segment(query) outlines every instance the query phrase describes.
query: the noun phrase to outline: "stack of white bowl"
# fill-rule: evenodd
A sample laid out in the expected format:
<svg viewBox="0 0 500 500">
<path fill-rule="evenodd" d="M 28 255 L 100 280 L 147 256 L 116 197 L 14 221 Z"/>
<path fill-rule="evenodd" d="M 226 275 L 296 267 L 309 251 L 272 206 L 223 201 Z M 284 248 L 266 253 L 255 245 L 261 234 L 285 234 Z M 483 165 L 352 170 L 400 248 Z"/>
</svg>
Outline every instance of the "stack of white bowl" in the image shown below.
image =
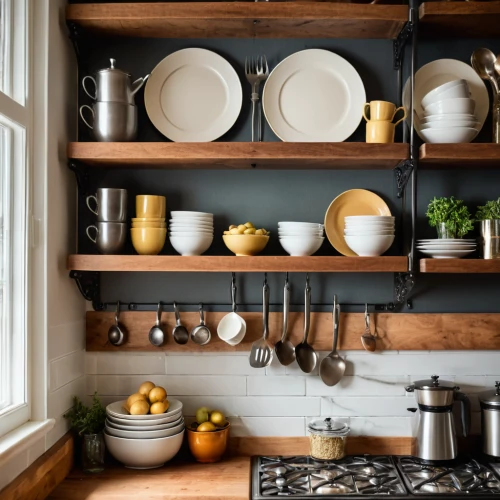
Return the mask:
<svg viewBox="0 0 500 500">
<path fill-rule="evenodd" d="M 209 213 L 186 211 L 172 211 L 169 223 L 169 239 L 174 249 L 180 254 L 184 256 L 198 256 L 206 252 L 212 243 L 214 231 L 213 222 L 213 214 Z"/>
<path fill-rule="evenodd" d="M 182 446 L 185 426 L 182 411 L 183 404 L 177 399 L 169 399 L 170 406 L 166 413 L 160 414 L 132 415 L 122 407 L 127 401 L 118 401 L 107 406 L 106 410 L 107 416 L 104 434 L 106 445 L 112 456 L 129 468 L 146 469 L 159 467 L 174 457 Z"/>
<path fill-rule="evenodd" d="M 280 244 L 287 253 L 292 256 L 310 256 L 317 252 L 321 246 L 324 240 L 323 232 L 325 227 L 321 224 L 316 223 L 300 222 L 287 221 L 278 223 L 278 232 Z"/>
<path fill-rule="evenodd" d="M 451 81 L 439 86 L 426 94 L 421 102 L 424 113 L 424 117 L 418 120 L 417 125 L 420 130 L 420 134 L 427 143 L 467 143 L 473 140 L 479 132 L 480 125 L 475 114 L 475 100 L 470 97 L 470 89 L 467 81 L 462 79 Z"/>
<path fill-rule="evenodd" d="M 394 241 L 395 235 L 395 216 L 345 216 L 345 224 L 344 237 L 349 248 L 359 256 L 380 256 L 388 250 Z"/>
</svg>

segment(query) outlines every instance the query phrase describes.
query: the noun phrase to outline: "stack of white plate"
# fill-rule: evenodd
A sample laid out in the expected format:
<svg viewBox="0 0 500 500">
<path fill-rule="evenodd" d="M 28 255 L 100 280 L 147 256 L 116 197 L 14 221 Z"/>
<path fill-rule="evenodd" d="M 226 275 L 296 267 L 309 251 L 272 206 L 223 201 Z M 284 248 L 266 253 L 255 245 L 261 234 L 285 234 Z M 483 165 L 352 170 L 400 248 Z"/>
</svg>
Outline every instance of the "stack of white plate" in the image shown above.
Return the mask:
<svg viewBox="0 0 500 500">
<path fill-rule="evenodd" d="M 477 245 L 475 239 L 425 239 L 417 241 L 417 249 L 422 253 L 433 258 L 461 258 L 475 251 Z"/>
<path fill-rule="evenodd" d="M 395 235 L 395 216 L 346 216 L 344 219 L 345 223 L 344 238 L 349 248 L 359 256 L 380 256 L 388 250 L 394 241 Z"/>
<path fill-rule="evenodd" d="M 324 240 L 324 225 L 316 223 L 298 222 L 286 221 L 278 223 L 278 232 L 280 244 L 287 253 L 292 256 L 308 256 L 312 255 L 318 251 Z"/>
<path fill-rule="evenodd" d="M 185 211 L 172 211 L 169 223 L 169 235 L 170 241 L 174 249 L 180 254 L 184 256 L 192 256 L 201 255 L 206 252 L 212 243 L 214 230 L 213 223 L 213 214 L 209 213 Z"/>
<path fill-rule="evenodd" d="M 419 120 L 420 133 L 428 143 L 467 143 L 474 139 L 481 128 L 480 123 L 474 113 L 476 101 L 470 97 L 469 83 L 464 79 L 457 79 L 434 88 L 423 97 L 421 104 L 424 111 L 424 117 Z"/>
<path fill-rule="evenodd" d="M 112 456 L 129 468 L 146 469 L 159 467 L 174 457 L 178 452 L 182 444 L 185 426 L 182 411 L 183 404 L 177 399 L 169 399 L 169 409 L 164 414 L 131 415 L 123 407 L 126 401 L 118 401 L 107 406 L 106 410 L 107 416 L 104 434 L 106 445 Z"/>
</svg>

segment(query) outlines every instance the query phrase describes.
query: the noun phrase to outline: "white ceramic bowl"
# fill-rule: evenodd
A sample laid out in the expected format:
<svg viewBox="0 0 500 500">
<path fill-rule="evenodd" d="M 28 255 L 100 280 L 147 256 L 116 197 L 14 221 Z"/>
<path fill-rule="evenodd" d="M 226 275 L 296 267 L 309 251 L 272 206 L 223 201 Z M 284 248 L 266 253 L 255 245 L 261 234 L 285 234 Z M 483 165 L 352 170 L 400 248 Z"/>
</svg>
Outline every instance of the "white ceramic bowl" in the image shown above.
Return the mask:
<svg viewBox="0 0 500 500">
<path fill-rule="evenodd" d="M 322 244 L 325 238 L 323 237 L 311 237 L 300 236 L 296 237 L 280 237 L 279 239 L 280 243 L 283 248 L 289 255 L 294 256 L 308 256 L 312 255 L 318 251 Z"/>
<path fill-rule="evenodd" d="M 317 223 L 302 222 L 285 221 L 281 222 L 278 222 L 278 227 L 281 228 L 304 228 L 323 229 L 325 225 Z"/>
<path fill-rule="evenodd" d="M 133 420 L 116 417 L 108 414 L 107 416 L 108 420 L 114 424 L 118 424 L 124 426 L 132 427 L 141 426 L 154 426 L 174 422 L 178 420 L 182 416 L 182 412 L 178 412 L 172 415 L 166 416 L 162 419 L 150 420 Z"/>
<path fill-rule="evenodd" d="M 189 230 L 183 231 L 173 230 L 168 233 L 171 236 L 177 236 L 181 237 L 186 236 L 212 236 L 213 238 L 213 231 L 210 231 L 194 230 L 193 229 L 188 231 Z"/>
<path fill-rule="evenodd" d="M 390 229 L 388 230 L 372 230 L 370 231 L 366 230 L 362 231 L 356 230 L 346 230 L 344 231 L 344 235 L 349 236 L 365 236 L 378 235 L 392 235 L 396 234 L 394 229 Z"/>
<path fill-rule="evenodd" d="M 454 99 L 448 99 L 436 102 L 428 106 L 425 110 L 424 115 L 425 117 L 437 114 L 441 115 L 446 114 L 473 114 L 475 110 L 475 100 L 470 98 L 458 98 Z"/>
<path fill-rule="evenodd" d="M 217 328 L 217 333 L 220 339 L 232 346 L 239 344 L 244 338 L 246 331 L 246 321 L 240 316 L 234 312 L 226 315 L 221 319 Z"/>
<path fill-rule="evenodd" d="M 184 221 L 181 222 L 169 221 L 168 227 L 193 227 L 208 228 L 212 228 L 215 226 L 211 223 L 202 223 L 194 221 L 190 222 L 188 221 L 184 222 Z"/>
<path fill-rule="evenodd" d="M 185 425 L 183 420 L 181 423 L 174 427 L 168 429 L 156 430 L 138 431 L 140 430 L 123 430 L 108 426 L 105 427 L 105 430 L 109 435 L 119 437 L 130 439 L 152 439 L 168 437 L 173 436 L 177 434 L 183 430 Z"/>
<path fill-rule="evenodd" d="M 430 115 L 420 120 L 421 125 L 427 124 L 432 122 L 447 121 L 453 120 L 455 122 L 465 122 L 472 121 L 476 122 L 478 120 L 474 114 L 454 114 L 451 116 L 447 114 L 442 115 L 438 114 L 436 115 Z"/>
<path fill-rule="evenodd" d="M 344 219 L 346 223 L 357 223 L 364 222 L 362 223 L 371 222 L 392 222 L 395 220 L 395 216 L 371 216 L 366 215 L 362 216 L 346 216 Z"/>
<path fill-rule="evenodd" d="M 472 128 L 456 127 L 445 129 L 427 129 L 420 132 L 426 143 L 469 143 L 477 136 L 478 130 Z"/>
<path fill-rule="evenodd" d="M 470 98 L 470 92 L 468 86 L 461 85 L 457 85 L 436 95 L 431 98 L 426 100 L 424 105 L 424 98 L 421 103 L 424 110 L 429 106 L 437 102 L 449 99 L 458 98 Z"/>
<path fill-rule="evenodd" d="M 184 256 L 197 256 L 201 255 L 208 250 L 213 241 L 213 234 L 203 235 L 201 234 L 185 236 L 175 235 L 169 234 L 169 240 L 174 249 L 180 254 Z"/>
<path fill-rule="evenodd" d="M 176 435 L 162 438 L 150 439 L 129 439 L 112 436 L 104 432 L 104 436 L 107 449 L 115 459 L 123 463 L 125 467 L 137 469 L 148 469 L 160 467 L 165 463 L 172 459 L 179 451 L 182 444 L 185 430 L 183 430 Z"/>
<path fill-rule="evenodd" d="M 213 218 L 213 214 L 212 213 L 208 213 L 191 211 L 171 211 L 170 213 L 172 218 L 179 217 L 198 217 Z"/>
<path fill-rule="evenodd" d="M 284 230 L 278 230 L 278 235 L 283 237 L 290 236 L 303 236 L 308 238 L 311 237 L 322 237 L 324 233 L 323 234 L 323 230 L 319 231 L 309 232 L 310 233 L 300 231 Z"/>
<path fill-rule="evenodd" d="M 213 225 L 213 219 L 205 218 L 184 218 L 178 217 L 180 218 L 175 218 L 169 219 L 169 223 L 172 223 L 185 224 L 183 225 L 190 224 Z"/>
<path fill-rule="evenodd" d="M 455 120 L 447 121 L 443 120 L 443 121 L 430 122 L 426 124 L 421 124 L 420 130 L 435 129 L 452 128 L 461 127 L 479 129 L 480 127 L 480 123 L 475 121 L 453 121 Z"/>
<path fill-rule="evenodd" d="M 395 237 L 394 235 L 374 235 L 368 236 L 345 236 L 345 240 L 350 249 L 354 251 L 359 256 L 379 256 L 385 253 L 389 249 L 393 242 Z"/>
<path fill-rule="evenodd" d="M 182 402 L 177 399 L 171 398 L 169 400 L 169 407 L 165 413 L 159 414 L 136 415 L 132 415 L 122 407 L 126 404 L 126 400 L 117 401 L 109 404 L 106 408 L 106 415 L 131 421 L 161 420 L 166 417 L 180 414 L 182 410 L 183 406 Z"/>
<path fill-rule="evenodd" d="M 136 425 L 137 423 L 136 421 L 133 426 L 128 423 L 123 425 L 115 422 L 108 417 L 106 420 L 106 426 L 112 427 L 116 429 L 127 430 L 134 430 L 141 431 L 148 430 L 148 431 L 169 429 L 177 426 L 183 422 L 183 417 L 181 412 L 179 417 L 174 421 L 163 424 L 153 425 Z"/>
<path fill-rule="evenodd" d="M 457 87 L 461 87 L 469 91 L 468 81 L 463 79 L 458 79 L 443 84 L 435 88 L 426 94 L 422 99 L 421 104 L 423 108 L 437 101 L 442 100 L 442 95 L 446 93 L 453 88 Z"/>
</svg>

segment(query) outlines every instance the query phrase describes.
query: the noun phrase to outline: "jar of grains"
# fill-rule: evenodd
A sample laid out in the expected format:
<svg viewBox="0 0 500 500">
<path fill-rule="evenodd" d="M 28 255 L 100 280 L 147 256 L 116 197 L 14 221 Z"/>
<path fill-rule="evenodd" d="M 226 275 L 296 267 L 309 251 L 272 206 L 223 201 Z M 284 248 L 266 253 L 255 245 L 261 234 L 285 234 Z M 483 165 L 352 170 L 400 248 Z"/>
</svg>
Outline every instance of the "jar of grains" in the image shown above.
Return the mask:
<svg viewBox="0 0 500 500">
<path fill-rule="evenodd" d="M 310 434 L 310 454 L 312 458 L 322 460 L 337 460 L 342 459 L 345 455 L 345 450 L 346 440 L 350 430 L 349 426 L 342 422 L 334 420 L 330 418 L 313 421 L 307 426 Z"/>
</svg>

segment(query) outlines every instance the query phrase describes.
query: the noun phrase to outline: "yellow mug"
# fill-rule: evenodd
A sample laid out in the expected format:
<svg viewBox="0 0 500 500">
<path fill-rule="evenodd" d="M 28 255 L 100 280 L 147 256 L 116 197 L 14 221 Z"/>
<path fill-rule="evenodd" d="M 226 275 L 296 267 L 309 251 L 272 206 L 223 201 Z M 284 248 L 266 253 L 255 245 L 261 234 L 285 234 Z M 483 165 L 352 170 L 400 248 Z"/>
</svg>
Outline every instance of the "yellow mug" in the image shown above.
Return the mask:
<svg viewBox="0 0 500 500">
<path fill-rule="evenodd" d="M 157 255 L 163 248 L 166 240 L 167 228 L 131 228 L 131 237 L 133 246 L 137 253 L 141 255 Z"/>
<path fill-rule="evenodd" d="M 166 218 L 166 199 L 164 196 L 148 195 L 136 195 L 136 218 Z"/>
<path fill-rule="evenodd" d="M 363 110 L 363 116 L 367 122 L 372 121 L 388 121 L 392 122 L 396 114 L 401 110 L 403 111 L 403 117 L 395 123 L 397 124 L 406 118 L 406 110 L 403 106 L 398 108 L 396 108 L 395 104 L 385 101 L 372 101 L 369 103 L 365 103 Z M 367 107 L 370 111 L 370 120 L 367 116 Z"/>
<path fill-rule="evenodd" d="M 389 121 L 368 121 L 366 125 L 366 143 L 394 143 L 395 129 L 395 125 Z"/>
</svg>

